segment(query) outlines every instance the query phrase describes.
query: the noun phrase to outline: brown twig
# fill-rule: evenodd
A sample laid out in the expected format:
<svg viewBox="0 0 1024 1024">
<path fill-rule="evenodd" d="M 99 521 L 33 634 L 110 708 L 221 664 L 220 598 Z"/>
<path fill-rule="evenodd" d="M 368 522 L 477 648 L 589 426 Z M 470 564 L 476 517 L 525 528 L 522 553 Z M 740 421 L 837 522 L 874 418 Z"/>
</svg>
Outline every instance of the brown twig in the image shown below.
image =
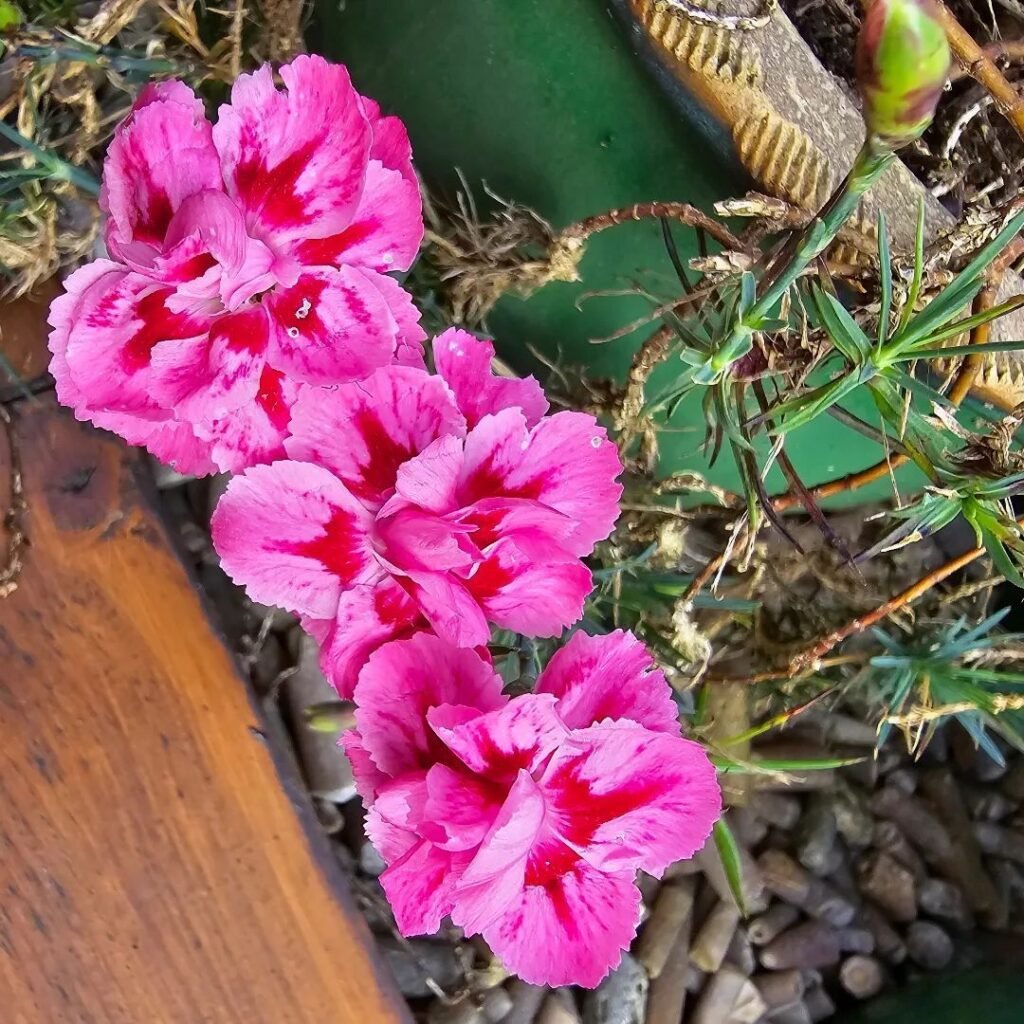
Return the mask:
<svg viewBox="0 0 1024 1024">
<path fill-rule="evenodd" d="M 753 675 L 709 677 L 707 681 L 717 683 L 754 683 L 793 678 L 816 670 L 821 666 L 823 658 L 839 644 L 873 626 L 921 597 L 951 575 L 970 564 L 985 553 L 985 547 L 977 547 L 946 563 L 864 615 L 856 617 L 841 627 L 828 633 L 792 656 L 785 667 L 773 672 L 764 672 Z M 1024 516 L 1017 520 L 1017 526 L 1024 526 Z"/>
<path fill-rule="evenodd" d="M 1002 39 L 986 44 L 981 51 L 992 61 L 1002 58 L 1013 61 L 1024 60 L 1024 40 L 1016 40 Z M 950 76 L 950 82 L 954 82 L 968 76 L 968 72 L 961 67 L 952 72 Z"/>
<path fill-rule="evenodd" d="M 626 222 L 662 218 L 677 221 L 689 227 L 700 228 L 726 248 L 739 251 L 745 251 L 744 243 L 717 220 L 690 204 L 679 202 L 648 202 L 618 209 L 586 218 L 564 229 L 558 237 L 563 241 L 582 242 L 594 234 Z"/>
<path fill-rule="evenodd" d="M 23 566 L 22 557 L 26 541 L 22 518 L 28 509 L 24 493 L 21 463 L 17 447 L 12 418 L 6 407 L 0 403 L 0 419 L 3 423 L 8 443 L 8 455 L 10 463 L 10 494 L 8 508 L 3 517 L 4 526 L 8 535 L 6 563 L 0 570 L 0 598 L 6 597 L 17 588 L 17 581 Z"/>
<path fill-rule="evenodd" d="M 992 59 L 964 28 L 941 0 L 937 0 L 938 16 L 944 28 L 952 51 L 964 72 L 978 82 L 992 96 L 995 106 L 1010 122 L 1024 140 L 1024 102 L 1017 90 L 1004 76 Z"/>
</svg>

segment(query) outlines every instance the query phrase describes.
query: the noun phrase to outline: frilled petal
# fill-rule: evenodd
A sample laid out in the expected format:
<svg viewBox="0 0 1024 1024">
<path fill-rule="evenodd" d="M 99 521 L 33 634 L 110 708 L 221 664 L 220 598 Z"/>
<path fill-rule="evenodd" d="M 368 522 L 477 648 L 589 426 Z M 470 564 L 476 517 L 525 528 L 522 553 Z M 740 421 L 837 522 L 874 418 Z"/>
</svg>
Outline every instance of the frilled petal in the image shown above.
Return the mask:
<svg viewBox="0 0 1024 1024">
<path fill-rule="evenodd" d="M 380 771 L 367 751 L 358 730 L 351 729 L 344 732 L 339 739 L 339 743 L 351 765 L 358 794 L 368 808 L 372 805 L 378 792 L 391 778 Z"/>
<path fill-rule="evenodd" d="M 302 55 L 279 70 L 286 90 L 277 90 L 269 65 L 235 79 L 229 103 L 221 107 L 213 132 L 227 192 L 241 204 L 250 233 L 279 249 L 298 237 L 326 237 L 339 232 L 349 225 L 361 195 L 373 135 L 345 68 L 315 56 Z"/>
<path fill-rule="evenodd" d="M 174 213 L 186 198 L 202 190 L 221 188 L 220 166 L 202 103 L 187 86 L 176 80 L 144 87 L 130 116 L 117 128 L 104 165 L 101 205 L 109 214 L 106 244 L 113 255 L 146 265 L 160 251 Z"/>
<path fill-rule="evenodd" d="M 460 869 L 468 858 L 466 854 L 455 854 L 445 851 L 422 839 L 380 876 L 380 881 L 391 905 L 399 930 L 405 935 L 432 934 L 439 929 L 443 918 L 451 911 L 451 891 Z"/>
<path fill-rule="evenodd" d="M 271 268 L 275 257 L 264 243 L 250 237 L 246 231 L 244 217 L 234 202 L 221 189 L 197 192 L 185 199 L 171 220 L 167 233 L 165 254 L 154 262 L 152 273 L 161 280 L 179 283 L 177 290 L 180 296 L 195 295 L 196 301 L 216 297 L 230 310 L 236 309 L 260 292 L 276 283 Z"/>
<path fill-rule="evenodd" d="M 483 931 L 484 938 L 508 970 L 530 984 L 553 986 L 578 985 L 594 988 L 620 961 L 622 952 L 628 949 L 636 933 L 640 915 L 640 893 L 633 881 L 633 872 L 604 873 L 578 860 L 571 868 L 542 884 L 526 884 L 515 903 Z"/>
<path fill-rule="evenodd" d="M 458 522 L 472 528 L 470 538 L 479 549 L 485 550 L 502 539 L 509 538 L 524 557 L 537 561 L 567 561 L 574 558 L 571 546 L 566 544 L 565 538 L 574 528 L 573 521 L 562 513 L 531 499 L 509 498 L 492 498 L 479 501 L 456 514 Z"/>
<path fill-rule="evenodd" d="M 381 573 L 373 557 L 369 515 L 330 472 L 313 464 L 283 461 L 266 466 L 255 466 L 233 479 L 219 502 L 211 523 L 214 542 L 226 574 L 245 588 L 251 599 L 315 617 L 333 618 L 344 587 L 369 582 Z"/>
<path fill-rule="evenodd" d="M 264 299 L 273 324 L 269 356 L 270 364 L 300 380 L 315 384 L 331 384 L 361 380 L 375 370 L 393 363 L 397 342 L 395 325 L 389 306 L 379 290 L 358 269 L 343 267 L 339 269 L 307 271 L 292 286 L 275 289 Z"/>
<path fill-rule="evenodd" d="M 342 231 L 327 237 L 297 239 L 289 249 L 290 255 L 302 266 L 354 266 L 384 273 L 408 270 L 416 258 L 424 233 L 420 192 L 417 181 L 404 177 L 400 171 L 387 168 L 372 159 L 367 166 L 365 186 L 350 224 Z"/>
<path fill-rule="evenodd" d="M 632 633 L 619 630 L 594 637 L 578 631 L 553 655 L 537 681 L 536 692 L 558 696 L 558 714 L 569 728 L 582 729 L 606 719 L 628 719 L 649 729 L 676 736 L 680 735 L 678 711 L 665 675 L 654 667 L 654 660 L 646 648 Z"/>
<path fill-rule="evenodd" d="M 400 465 L 445 434 L 462 435 L 466 424 L 442 380 L 413 368 L 394 366 L 379 370 L 361 382 L 341 385 L 334 389 L 310 389 L 297 401 L 291 420 L 292 437 L 285 444 L 291 458 L 315 462 L 332 470 L 359 499 L 376 508 L 392 494 Z"/>
<path fill-rule="evenodd" d="M 544 820 L 545 810 L 543 796 L 528 771 L 520 770 L 516 776 L 507 797 L 491 827 L 452 890 L 452 920 L 469 934 L 480 932 L 519 898 L 523 890 L 528 855 L 537 838 Z"/>
<path fill-rule="evenodd" d="M 485 712 L 502 706 L 508 699 L 501 694 L 502 682 L 492 668 L 475 651 L 455 648 L 430 633 L 420 633 L 408 639 L 386 644 L 373 654 L 360 674 L 355 692 L 357 724 L 365 745 L 378 769 L 392 777 L 431 766 L 438 760 L 435 755 L 440 745 L 427 723 L 427 714 L 430 708 L 445 704 L 463 705 Z"/>
<path fill-rule="evenodd" d="M 428 795 L 425 807 L 425 818 L 436 823 L 443 833 L 437 844 L 448 850 L 475 850 L 483 840 L 501 808 L 501 801 L 496 788 L 485 780 L 443 764 L 436 764 L 428 770 L 426 778 Z"/>
<path fill-rule="evenodd" d="M 251 306 L 234 313 L 226 314 L 214 320 L 207 337 L 191 342 L 171 341 L 156 343 L 151 353 L 152 393 L 165 408 L 173 408 L 178 416 L 191 421 L 214 420 L 255 401 L 263 370 L 269 327 L 266 311 L 261 306 Z"/>
<path fill-rule="evenodd" d="M 364 113 L 371 127 L 373 138 L 370 153 L 370 159 L 378 161 L 383 167 L 399 171 L 407 180 L 415 181 L 416 177 L 412 164 L 412 149 L 407 130 L 400 119 L 393 115 L 383 115 L 378 103 L 370 98 L 360 95 L 360 102 Z"/>
<path fill-rule="evenodd" d="M 160 404 L 153 394 L 152 354 L 160 343 L 180 345 L 185 352 L 191 350 L 190 342 L 204 342 L 213 319 L 208 315 L 170 309 L 167 304 L 174 291 L 158 285 L 138 274 L 119 270 L 102 260 L 67 279 L 68 296 L 76 296 L 56 312 L 62 324 L 51 339 L 51 346 L 61 349 L 63 361 L 59 369 L 72 383 L 80 404 L 93 409 L 138 413 L 154 419 L 164 419 L 170 408 Z"/>
<path fill-rule="evenodd" d="M 549 695 L 526 694 L 488 713 L 463 721 L 443 707 L 428 713 L 427 718 L 434 732 L 467 768 L 489 779 L 511 784 L 522 770 L 536 771 L 567 736 L 567 730 L 555 712 L 555 699 Z"/>
<path fill-rule="evenodd" d="M 331 620 L 307 620 L 302 624 L 321 644 L 321 667 L 326 677 L 344 698 L 351 697 L 360 671 L 374 651 L 389 641 L 407 638 L 415 632 L 427 628 L 428 624 L 415 603 L 393 579 L 386 577 L 373 585 L 351 587 L 340 595 L 336 617 Z"/>
<path fill-rule="evenodd" d="M 548 410 L 548 404 L 540 384 L 532 377 L 521 379 L 496 376 L 492 367 L 494 348 L 490 342 L 479 339 L 463 330 L 451 328 L 435 338 L 432 344 L 436 371 L 449 385 L 470 428 L 475 426 L 484 415 L 496 413 L 507 408 L 521 408 L 528 426 L 534 426 Z"/>
<path fill-rule="evenodd" d="M 426 333 L 420 324 L 421 314 L 412 299 L 411 295 L 395 280 L 385 275 L 364 270 L 364 275 L 380 293 L 388 305 L 394 325 L 396 344 L 394 362 L 399 365 L 425 369 L 425 364 L 422 344 L 426 338 Z"/>
<path fill-rule="evenodd" d="M 588 568 L 576 559 L 557 562 L 535 560 L 519 549 L 514 540 L 504 539 L 494 545 L 466 582 L 466 587 L 485 611 L 489 619 L 498 625 L 529 636 L 542 637 L 558 636 L 564 629 L 580 620 L 586 599 L 594 586 Z"/>
<path fill-rule="evenodd" d="M 435 440 L 422 451 L 401 465 L 398 470 L 395 483 L 395 499 L 381 511 L 386 515 L 394 502 L 404 506 L 407 502 L 441 515 L 455 510 L 458 480 L 463 461 L 463 440 L 450 434 Z"/>
<path fill-rule="evenodd" d="M 595 543 L 609 536 L 617 516 L 622 487 L 615 481 L 623 469 L 615 445 L 591 415 L 565 411 L 543 419 L 524 437 L 525 425 L 512 409 L 484 418 L 467 436 L 467 456 L 462 485 L 462 496 L 465 503 L 499 495 L 535 499 L 567 515 L 576 525 L 567 541 L 577 556 L 589 555 Z"/>
<path fill-rule="evenodd" d="M 409 569 L 397 579 L 416 604 L 435 632 L 448 643 L 458 647 L 478 647 L 486 644 L 490 637 L 490 629 L 480 604 L 458 577 L 451 573 Z"/>
<path fill-rule="evenodd" d="M 659 876 L 669 864 L 691 857 L 703 846 L 721 812 L 721 796 L 714 767 L 700 744 L 630 724 L 605 723 L 576 731 L 556 750 L 540 782 L 557 833 L 592 866 L 608 871 L 642 869 Z"/>
<path fill-rule="evenodd" d="M 305 386 L 292 380 L 270 366 L 263 365 L 255 401 L 241 406 L 224 416 L 210 421 L 202 421 L 196 424 L 196 433 L 207 442 L 213 460 L 221 471 L 239 472 L 250 466 L 285 458 L 284 441 L 288 434 L 292 407 Z"/>
</svg>

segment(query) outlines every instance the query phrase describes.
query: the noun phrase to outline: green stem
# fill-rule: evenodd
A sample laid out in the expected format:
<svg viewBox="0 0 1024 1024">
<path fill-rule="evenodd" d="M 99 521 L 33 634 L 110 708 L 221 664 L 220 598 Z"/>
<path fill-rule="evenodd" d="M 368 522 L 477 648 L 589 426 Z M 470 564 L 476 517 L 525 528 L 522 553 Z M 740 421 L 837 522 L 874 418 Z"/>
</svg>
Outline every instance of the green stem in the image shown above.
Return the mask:
<svg viewBox="0 0 1024 1024">
<path fill-rule="evenodd" d="M 875 183 L 894 158 L 894 151 L 870 135 L 865 141 L 848 175 L 816 217 L 789 242 L 776 261 L 763 284 L 761 294 L 749 308 L 742 312 L 707 363 L 697 369 L 693 379 L 699 383 L 713 383 L 728 366 L 750 349 L 754 333 L 762 328 L 785 294 L 809 264 L 823 253 L 856 208 L 863 196 Z"/>
</svg>

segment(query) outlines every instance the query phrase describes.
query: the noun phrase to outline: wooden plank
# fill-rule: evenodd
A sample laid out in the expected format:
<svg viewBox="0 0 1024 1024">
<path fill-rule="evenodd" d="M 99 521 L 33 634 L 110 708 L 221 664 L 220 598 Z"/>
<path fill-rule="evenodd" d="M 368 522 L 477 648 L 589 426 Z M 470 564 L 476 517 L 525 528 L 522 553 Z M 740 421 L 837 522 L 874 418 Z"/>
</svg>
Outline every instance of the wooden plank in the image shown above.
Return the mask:
<svg viewBox="0 0 1024 1024">
<path fill-rule="evenodd" d="M 28 501 L 26 566 L 15 591 L 0 603 L 0 1012 L 4 1024 L 310 1024 L 389 1024 L 410 1019 L 388 978 L 377 973 L 369 933 L 348 902 L 344 879 L 321 837 L 314 836 L 310 807 L 289 769 L 279 776 L 258 714 L 227 650 L 213 631 L 147 495 L 142 462 L 115 439 L 77 422 L 48 395 L 11 406 Z M 8 447 L 0 433 L 0 510 L 6 507 L 10 465 Z"/>
</svg>

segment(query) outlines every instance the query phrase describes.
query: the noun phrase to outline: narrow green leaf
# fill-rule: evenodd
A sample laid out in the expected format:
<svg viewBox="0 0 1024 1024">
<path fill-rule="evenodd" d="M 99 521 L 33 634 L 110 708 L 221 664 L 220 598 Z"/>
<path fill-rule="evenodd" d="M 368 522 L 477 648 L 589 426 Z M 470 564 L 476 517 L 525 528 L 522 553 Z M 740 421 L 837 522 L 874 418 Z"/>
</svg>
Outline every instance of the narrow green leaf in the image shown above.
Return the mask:
<svg viewBox="0 0 1024 1024">
<path fill-rule="evenodd" d="M 877 341 L 880 349 L 888 333 L 892 306 L 893 284 L 890 247 L 887 228 L 887 224 L 884 212 L 880 210 L 878 220 L 879 258 L 880 292 L 880 309 Z"/>
<path fill-rule="evenodd" d="M 713 827 L 714 840 L 730 890 L 742 916 L 746 917 L 747 913 L 743 881 L 742 863 L 737 842 L 724 818 L 720 818 Z"/>
<path fill-rule="evenodd" d="M 872 354 L 872 343 L 866 334 L 836 297 L 819 286 L 815 285 L 812 289 L 813 310 L 816 314 L 815 325 L 824 329 L 835 346 L 852 364 L 859 366 Z"/>
<path fill-rule="evenodd" d="M 920 349 L 913 349 L 890 360 L 895 363 L 911 361 L 921 359 L 950 358 L 975 354 L 982 356 L 992 353 L 1024 350 L 1024 341 L 1008 341 L 987 343 L 980 345 L 965 345 Z"/>
<path fill-rule="evenodd" d="M 920 293 L 923 277 L 925 224 L 925 208 L 923 196 L 919 198 L 915 235 L 913 276 L 906 303 L 901 313 L 897 334 L 902 333 L 913 316 Z"/>
</svg>

